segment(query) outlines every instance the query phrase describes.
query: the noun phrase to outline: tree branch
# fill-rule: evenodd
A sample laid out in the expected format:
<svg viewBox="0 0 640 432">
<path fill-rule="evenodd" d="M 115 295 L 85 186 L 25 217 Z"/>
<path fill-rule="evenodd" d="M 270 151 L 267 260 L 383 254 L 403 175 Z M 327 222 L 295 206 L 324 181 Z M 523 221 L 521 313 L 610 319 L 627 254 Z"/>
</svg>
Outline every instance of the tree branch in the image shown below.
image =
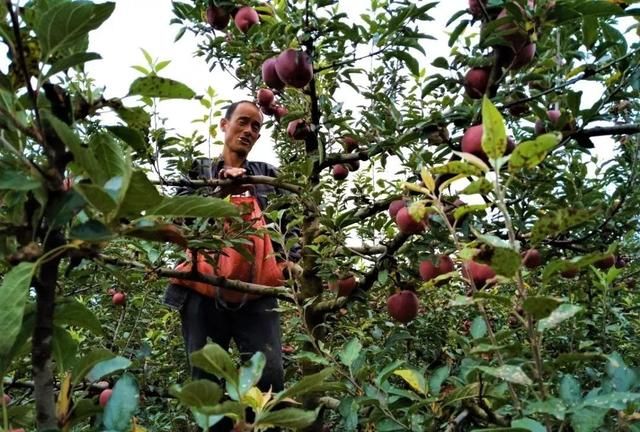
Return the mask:
<svg viewBox="0 0 640 432">
<path fill-rule="evenodd" d="M 214 186 L 213 187 L 221 186 L 219 187 L 244 184 L 266 184 L 278 188 L 292 192 L 296 194 L 302 194 L 304 189 L 300 186 L 295 185 L 283 182 L 273 177 L 265 176 L 246 176 L 233 179 L 221 179 L 199 180 L 172 180 L 152 181 L 152 183 L 158 185 L 182 187 L 193 187 L 197 188 Z"/>
<path fill-rule="evenodd" d="M 367 58 L 373 57 L 384 52 L 388 48 L 385 47 L 378 50 L 362 56 L 347 60 L 332 63 L 328 65 L 314 70 L 315 73 L 319 73 L 324 71 L 346 65 L 348 65 Z M 355 55 L 355 52 L 351 54 L 351 55 Z"/>
<path fill-rule="evenodd" d="M 319 165 L 320 170 L 335 165 L 335 164 L 351 162 L 357 160 L 362 160 L 364 161 L 369 160 L 370 155 L 368 151 L 359 151 L 361 152 L 347 153 L 349 154 L 341 153 L 336 153 L 327 155 L 325 161 Z"/>
<path fill-rule="evenodd" d="M 288 302 L 294 302 L 294 298 L 288 289 L 282 286 L 275 287 L 233 280 L 218 276 L 209 276 L 196 272 L 187 271 L 187 272 L 173 270 L 166 268 L 149 268 L 145 264 L 135 261 L 125 260 L 110 256 L 100 255 L 96 260 L 112 265 L 131 268 L 137 271 L 154 274 L 161 277 L 172 278 L 202 282 L 223 288 L 245 293 L 266 296 L 272 296 Z"/>
</svg>

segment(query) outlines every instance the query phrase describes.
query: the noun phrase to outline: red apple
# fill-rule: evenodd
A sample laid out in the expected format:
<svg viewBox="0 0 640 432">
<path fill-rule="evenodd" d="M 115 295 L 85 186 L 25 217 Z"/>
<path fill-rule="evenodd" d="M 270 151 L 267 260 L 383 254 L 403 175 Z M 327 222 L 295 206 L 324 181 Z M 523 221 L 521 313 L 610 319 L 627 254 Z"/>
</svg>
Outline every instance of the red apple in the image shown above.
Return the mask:
<svg viewBox="0 0 640 432">
<path fill-rule="evenodd" d="M 348 276 L 343 278 L 338 281 L 338 297 L 348 297 L 353 291 L 357 286 L 357 281 L 353 275 Z"/>
<path fill-rule="evenodd" d="M 527 268 L 532 269 L 539 267 L 542 263 L 542 258 L 540 253 L 537 249 L 533 248 L 528 250 L 523 253 L 523 263 Z"/>
<path fill-rule="evenodd" d="M 483 5 L 486 5 L 486 0 L 469 0 L 468 2 L 469 6 L 468 8 L 470 13 L 475 17 L 478 18 L 482 16 L 483 14 L 483 8 L 482 10 Z"/>
<path fill-rule="evenodd" d="M 100 393 L 99 398 L 99 405 L 104 408 L 107 404 L 112 394 L 112 389 L 105 389 Z"/>
<path fill-rule="evenodd" d="M 401 323 L 407 323 L 413 320 L 418 315 L 419 301 L 414 292 L 405 290 L 394 294 L 388 298 L 387 307 L 390 316 Z"/>
<path fill-rule="evenodd" d="M 244 6 L 237 11 L 235 15 L 234 20 L 236 26 L 241 32 L 246 34 L 252 26 L 258 24 L 259 20 L 259 16 L 255 9 L 248 6 Z"/>
<path fill-rule="evenodd" d="M 470 126 L 465 132 L 462 138 L 461 144 L 461 148 L 462 152 L 470 153 L 475 155 L 483 159 L 488 158 L 482 147 L 483 126 L 481 125 Z"/>
<path fill-rule="evenodd" d="M 272 57 L 264 61 L 261 68 L 262 76 L 263 81 L 267 84 L 268 87 L 275 89 L 283 89 L 285 85 L 280 79 L 277 74 L 275 69 L 276 61 L 276 57 Z"/>
<path fill-rule="evenodd" d="M 560 119 L 562 112 L 556 109 L 552 109 L 547 111 L 547 116 L 549 121 L 554 128 L 556 128 Z M 542 134 L 547 132 L 547 129 L 544 123 L 541 119 L 536 120 L 534 129 L 536 134 Z"/>
<path fill-rule="evenodd" d="M 3 398 L 2 402 L 4 405 L 8 405 L 10 404 L 12 400 L 11 396 L 7 394 L 3 394 Z"/>
<path fill-rule="evenodd" d="M 309 132 L 309 127 L 303 119 L 297 119 L 289 122 L 287 129 L 287 133 L 290 138 L 296 140 L 304 140 Z"/>
<path fill-rule="evenodd" d="M 117 290 L 114 288 L 110 288 L 107 290 L 107 294 L 110 296 L 112 296 L 117 293 Z"/>
<path fill-rule="evenodd" d="M 282 345 L 281 350 L 282 353 L 285 354 L 292 354 L 295 352 L 295 348 L 293 346 L 289 345 Z"/>
<path fill-rule="evenodd" d="M 227 26 L 230 20 L 230 14 L 223 8 L 212 5 L 207 8 L 206 13 L 207 23 L 217 30 L 224 30 Z"/>
<path fill-rule="evenodd" d="M 269 116 L 273 116 L 276 114 L 276 110 L 277 106 L 275 104 L 275 103 L 268 106 L 261 106 L 260 109 L 264 114 Z"/>
<path fill-rule="evenodd" d="M 420 263 L 419 269 L 419 273 L 423 281 L 428 281 L 438 276 L 439 274 L 438 268 L 429 260 L 425 260 Z"/>
<path fill-rule="evenodd" d="M 358 141 L 354 138 L 349 136 L 346 136 L 342 137 L 342 144 L 344 149 L 346 153 L 350 153 L 357 149 L 359 145 L 358 146 Z"/>
<path fill-rule="evenodd" d="M 343 164 L 337 164 L 333 166 L 332 171 L 332 175 L 334 179 L 339 180 L 343 180 L 347 178 L 349 171 L 347 167 Z"/>
<path fill-rule="evenodd" d="M 276 120 L 279 120 L 285 116 L 289 113 L 287 108 L 283 106 L 279 105 L 276 105 L 274 109 L 274 114 L 273 114 Z"/>
<path fill-rule="evenodd" d="M 515 57 L 510 66 L 514 69 L 518 69 L 531 63 L 535 56 L 536 50 L 536 43 L 528 43 L 519 50 L 515 52 Z"/>
<path fill-rule="evenodd" d="M 468 279 L 472 279 L 477 288 L 480 288 L 485 285 L 488 280 L 494 278 L 496 275 L 495 271 L 489 266 L 485 264 L 478 263 L 472 260 L 464 262 L 462 272 L 464 277 Z"/>
<path fill-rule="evenodd" d="M 614 255 L 609 255 L 597 261 L 593 264 L 596 268 L 603 270 L 607 270 L 613 266 L 614 266 L 616 260 Z"/>
<path fill-rule="evenodd" d="M 513 17 L 509 15 L 506 9 L 504 9 L 498 14 L 497 19 L 502 19 L 508 16 L 512 20 L 501 25 L 497 28 L 503 38 L 510 43 L 513 52 L 519 52 L 529 41 L 529 35 L 513 21 Z M 519 4 L 515 3 L 521 10 L 523 9 Z"/>
<path fill-rule="evenodd" d="M 416 221 L 411 215 L 407 207 L 403 207 L 397 212 L 395 220 L 399 230 L 403 233 L 408 234 L 415 234 L 423 232 L 426 230 L 426 221 Z"/>
<path fill-rule="evenodd" d="M 473 99 L 481 99 L 486 92 L 488 86 L 491 69 L 486 67 L 476 67 L 469 70 L 465 76 L 464 85 L 467 95 Z"/>
<path fill-rule="evenodd" d="M 262 107 L 268 107 L 274 103 L 275 101 L 275 97 L 273 92 L 269 89 L 262 88 L 258 90 L 256 100 L 257 98 L 258 105 Z"/>
<path fill-rule="evenodd" d="M 114 305 L 121 306 L 125 305 L 126 301 L 126 294 L 122 292 L 116 292 L 112 297 L 112 304 Z"/>
<path fill-rule="evenodd" d="M 388 210 L 390 217 L 394 219 L 401 208 L 406 207 L 407 203 L 405 200 L 399 199 L 401 200 L 395 200 L 390 203 Z"/>
<path fill-rule="evenodd" d="M 310 82 L 313 77 L 313 67 L 310 59 L 307 53 L 299 50 L 291 49 L 287 49 L 277 57 L 275 67 L 276 72 L 281 81 L 290 86 L 298 88 L 304 88 Z"/>
<path fill-rule="evenodd" d="M 437 261 L 437 265 L 438 275 L 441 275 L 449 273 L 453 271 L 454 271 L 454 264 L 452 259 L 447 255 L 440 255 Z"/>
</svg>

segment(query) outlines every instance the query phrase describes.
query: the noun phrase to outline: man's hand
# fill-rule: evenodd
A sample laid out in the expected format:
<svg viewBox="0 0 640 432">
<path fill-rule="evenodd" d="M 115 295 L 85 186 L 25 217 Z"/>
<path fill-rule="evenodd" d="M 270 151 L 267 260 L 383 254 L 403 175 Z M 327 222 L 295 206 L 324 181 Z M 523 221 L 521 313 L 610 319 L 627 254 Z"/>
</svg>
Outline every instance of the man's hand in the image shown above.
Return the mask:
<svg viewBox="0 0 640 432">
<path fill-rule="evenodd" d="M 242 168 L 238 168 L 233 167 L 229 168 L 224 168 L 219 171 L 219 178 L 224 179 L 231 179 L 238 178 L 242 177 L 246 175 L 246 169 Z"/>
<path fill-rule="evenodd" d="M 297 279 L 301 277 L 303 273 L 303 268 L 295 262 L 290 261 L 286 261 L 281 264 L 285 278 Z"/>
</svg>

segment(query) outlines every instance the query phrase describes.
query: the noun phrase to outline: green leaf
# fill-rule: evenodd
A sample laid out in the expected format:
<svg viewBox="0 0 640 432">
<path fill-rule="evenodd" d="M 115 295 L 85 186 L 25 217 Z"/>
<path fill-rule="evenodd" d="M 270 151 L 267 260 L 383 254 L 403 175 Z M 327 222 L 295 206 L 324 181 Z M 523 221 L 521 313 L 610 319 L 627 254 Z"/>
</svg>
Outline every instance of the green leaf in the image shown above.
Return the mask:
<svg viewBox="0 0 640 432">
<path fill-rule="evenodd" d="M 90 220 L 86 222 L 75 226 L 70 230 L 69 237 L 73 239 L 81 240 L 89 242 L 99 242 L 113 239 L 117 236 L 107 227 L 101 222 L 94 220 Z"/>
<path fill-rule="evenodd" d="M 163 201 L 163 197 L 159 193 L 154 185 L 149 180 L 144 172 L 137 170 L 133 172 L 130 183 L 118 213 L 118 217 L 129 216 L 139 216 L 141 212 L 152 208 L 159 205 Z"/>
<path fill-rule="evenodd" d="M 215 405 L 211 406 L 203 406 L 198 410 L 194 410 L 194 413 L 199 412 L 206 415 L 220 415 L 232 418 L 233 419 L 239 419 L 244 418 L 245 409 L 246 407 L 243 403 L 235 401 L 227 400 L 220 404 Z"/>
<path fill-rule="evenodd" d="M 582 307 L 570 304 L 562 304 L 551 313 L 548 317 L 543 319 L 539 321 L 537 327 L 538 331 L 543 332 L 546 330 L 557 327 L 560 324 L 566 320 L 571 318 L 575 315 L 582 310 Z"/>
<path fill-rule="evenodd" d="M 74 190 L 71 190 L 64 194 L 61 200 L 57 201 L 47 208 L 46 215 L 51 222 L 52 227 L 59 227 L 66 224 L 68 222 L 86 205 L 86 201 L 79 193 Z"/>
<path fill-rule="evenodd" d="M 110 131 L 114 135 L 129 145 L 134 151 L 143 156 L 150 154 L 152 150 L 151 147 L 140 130 L 134 128 L 123 126 L 110 126 L 105 128 Z"/>
<path fill-rule="evenodd" d="M 461 191 L 460 190 L 460 194 L 465 194 L 469 195 L 476 194 L 482 194 L 486 195 L 494 190 L 494 186 L 490 181 L 483 177 L 479 179 L 472 182 Z"/>
<path fill-rule="evenodd" d="M 592 48 L 597 40 L 598 36 L 598 19 L 592 16 L 584 17 L 582 26 L 583 32 L 583 41 L 584 45 L 588 48 Z"/>
<path fill-rule="evenodd" d="M 242 365 L 239 370 L 238 385 L 238 389 L 240 397 L 241 398 L 253 387 L 257 384 L 261 377 L 266 363 L 265 355 L 261 352 L 256 352 L 249 361 L 248 365 Z"/>
<path fill-rule="evenodd" d="M 530 314 L 537 320 L 548 317 L 563 301 L 554 297 L 542 296 L 534 297 L 529 297 L 524 301 L 523 305 L 523 309 Z"/>
<path fill-rule="evenodd" d="M 450 366 L 442 366 L 434 371 L 433 375 L 429 379 L 429 388 L 430 394 L 435 396 L 439 395 L 442 384 L 450 374 Z"/>
<path fill-rule="evenodd" d="M 456 160 L 458 161 L 451 161 L 443 165 L 437 166 L 432 168 L 431 171 L 432 174 L 463 174 L 465 175 L 481 177 L 483 174 L 482 170 L 478 167 L 469 163 L 462 161 Z"/>
<path fill-rule="evenodd" d="M 275 400 L 280 401 L 286 398 L 301 396 L 301 395 L 316 391 L 324 385 L 333 372 L 332 368 L 326 368 L 321 371 L 304 377 L 295 383 L 290 387 L 277 394 Z"/>
<path fill-rule="evenodd" d="M 41 182 L 29 176 L 25 171 L 19 170 L 20 171 L 2 167 L 4 168 L 0 172 L 0 190 L 30 191 L 41 186 Z"/>
<path fill-rule="evenodd" d="M 196 351 L 191 354 L 191 361 L 192 365 L 225 380 L 228 385 L 237 388 L 238 384 L 238 374 L 235 366 L 228 352 L 218 345 L 213 343 L 209 343 L 200 350 Z"/>
<path fill-rule="evenodd" d="M 493 253 L 491 257 L 490 265 L 497 274 L 507 277 L 513 277 L 520 267 L 522 259 L 516 251 L 510 248 L 500 248 L 493 248 Z"/>
<path fill-rule="evenodd" d="M 419 64 L 418 60 L 407 51 L 392 51 L 387 54 L 387 56 L 391 56 L 395 57 L 403 62 L 414 76 L 419 76 Z"/>
<path fill-rule="evenodd" d="M 575 405 L 582 400 L 581 392 L 581 386 L 579 382 L 576 378 L 571 375 L 565 374 L 561 380 L 559 390 L 559 394 L 562 399 L 568 406 Z"/>
<path fill-rule="evenodd" d="M 553 397 L 542 401 L 535 401 L 528 403 L 525 410 L 525 414 L 530 414 L 539 413 L 548 414 L 553 416 L 559 420 L 564 420 L 567 410 L 567 409 L 562 400 Z"/>
<path fill-rule="evenodd" d="M 257 417 L 255 424 L 262 427 L 268 426 L 285 428 L 290 429 L 299 429 L 304 428 L 312 424 L 316 419 L 319 409 L 312 411 L 308 411 L 296 408 L 286 408 L 278 410 L 271 411 Z"/>
<path fill-rule="evenodd" d="M 69 149 L 74 157 L 74 162 L 84 170 L 95 183 L 101 184 L 103 182 L 96 181 L 101 172 L 99 165 L 92 153 L 84 146 L 78 137 L 69 126 L 52 115 L 47 115 L 46 118 L 53 128 L 58 136 Z"/>
<path fill-rule="evenodd" d="M 89 381 L 96 381 L 106 376 L 118 371 L 126 369 L 131 365 L 131 360 L 121 356 L 117 356 L 112 358 L 101 361 L 93 366 L 93 367 L 90 371 L 86 376 Z"/>
<path fill-rule="evenodd" d="M 424 376 L 419 372 L 413 369 L 401 369 L 393 372 L 393 374 L 399 376 L 406 382 L 416 391 L 419 393 L 424 394 L 426 393 L 426 384 Z"/>
<path fill-rule="evenodd" d="M 170 389 L 170 393 L 174 396 L 183 404 L 190 408 L 198 410 L 208 406 L 212 406 L 218 404 L 223 395 L 223 392 L 219 385 L 209 380 L 203 379 L 190 382 L 182 386 L 175 385 Z"/>
<path fill-rule="evenodd" d="M 470 333 L 473 339 L 478 339 L 484 337 L 487 333 L 487 326 L 485 321 L 482 316 L 476 316 L 471 324 Z"/>
<path fill-rule="evenodd" d="M 504 155 L 507 147 L 507 139 L 504 120 L 502 116 L 490 99 L 485 94 L 482 104 L 482 118 L 483 132 L 481 144 L 483 150 L 491 161 L 497 159 Z"/>
<path fill-rule="evenodd" d="M 59 3 L 46 10 L 40 16 L 34 27 L 35 32 L 40 42 L 44 58 L 49 57 L 61 48 L 72 45 L 77 41 L 87 35 L 90 31 L 99 27 L 112 13 L 115 7 L 115 3 L 109 2 L 98 4 L 88 1 L 79 1 Z"/>
<path fill-rule="evenodd" d="M 101 178 L 96 180 L 96 184 L 103 184 L 115 177 L 122 177 L 126 175 L 127 171 L 131 171 L 131 167 L 127 165 L 127 160 L 124 154 L 123 148 L 118 142 L 114 140 L 110 134 L 105 133 L 101 133 L 92 136 L 89 142 L 89 148 L 96 160 L 100 168 Z"/>
<path fill-rule="evenodd" d="M 351 340 L 347 344 L 339 354 L 340 359 L 345 366 L 350 367 L 360 354 L 362 350 L 362 345 L 356 337 Z"/>
<path fill-rule="evenodd" d="M 511 425 L 512 427 L 521 428 L 526 430 L 530 432 L 547 432 L 546 427 L 537 421 L 529 418 L 523 418 L 512 421 Z"/>
<path fill-rule="evenodd" d="M 510 365 L 504 365 L 499 367 L 477 366 L 476 368 L 481 371 L 487 374 L 504 380 L 512 383 L 524 385 L 531 385 L 532 381 L 522 370 L 520 366 Z"/>
<path fill-rule="evenodd" d="M 115 109 L 118 115 L 130 128 L 142 130 L 149 130 L 151 123 L 151 116 L 141 107 L 122 107 Z"/>
<path fill-rule="evenodd" d="M 113 392 L 105 408 L 104 412 L 103 423 L 106 429 L 116 431 L 126 431 L 130 430 L 131 420 L 138 408 L 139 400 L 139 390 L 138 385 L 133 375 L 126 373 L 116 383 L 113 389 Z"/>
<path fill-rule="evenodd" d="M 129 91 L 129 95 L 137 95 L 145 97 L 154 97 L 180 99 L 192 99 L 195 95 L 194 91 L 184 84 L 174 80 L 153 75 L 137 78 L 131 85 Z"/>
<path fill-rule="evenodd" d="M 100 59 L 102 58 L 99 54 L 90 52 L 77 52 L 79 53 L 74 53 L 66 57 L 60 59 L 54 62 L 42 79 L 43 82 L 49 78 L 57 73 L 68 69 L 77 66 L 81 65 L 89 61 Z"/>
<path fill-rule="evenodd" d="M 635 371 L 626 365 L 619 353 L 615 352 L 609 356 L 607 364 L 607 374 L 610 378 L 610 383 L 613 390 L 621 392 L 627 391 L 634 387 L 637 381 L 637 376 Z"/>
<path fill-rule="evenodd" d="M 479 212 L 487 209 L 491 204 L 478 204 L 476 205 L 466 205 L 459 207 L 454 210 L 454 218 L 457 220 L 469 213 Z"/>
<path fill-rule="evenodd" d="M 86 329 L 98 336 L 103 335 L 103 332 L 100 321 L 92 311 L 83 304 L 73 299 L 65 299 L 55 304 L 54 324 L 59 325 L 70 325 Z"/>
<path fill-rule="evenodd" d="M 562 134 L 558 132 L 553 132 L 538 136 L 532 141 L 526 141 L 522 142 L 516 146 L 513 152 L 510 156 L 509 163 L 509 170 L 515 171 L 527 168 L 532 169 L 541 163 L 552 149 L 557 146 L 562 139 Z"/>
<path fill-rule="evenodd" d="M 112 196 L 102 187 L 92 183 L 83 184 L 79 183 L 74 186 L 74 188 L 89 204 L 102 213 L 106 215 L 116 209 L 117 204 Z"/>
<path fill-rule="evenodd" d="M 57 368 L 59 372 L 65 371 L 71 368 L 71 366 L 76 359 L 76 355 L 78 348 L 78 343 L 67 330 L 59 326 L 54 326 L 53 330 L 52 349 Z"/>
<path fill-rule="evenodd" d="M 590 407 L 619 410 L 623 410 L 630 404 L 637 402 L 640 398 L 640 393 L 624 392 L 612 392 L 601 395 L 596 394 L 594 395 L 585 397 L 583 401 L 580 405 L 580 407 Z"/>
<path fill-rule="evenodd" d="M 174 196 L 172 197 L 164 197 L 161 203 L 147 212 L 147 215 L 169 216 L 178 217 L 200 217 L 217 218 L 238 216 L 239 213 L 235 205 L 223 199 L 210 197 L 190 196 Z"/>
<path fill-rule="evenodd" d="M 600 427 L 604 424 L 605 416 L 609 410 L 605 408 L 590 407 L 577 410 L 571 415 L 571 426 L 575 432 L 594 432 L 600 430 Z"/>
<path fill-rule="evenodd" d="M 74 385 L 83 380 L 95 365 L 103 361 L 114 358 L 116 356 L 111 351 L 104 349 L 98 349 L 88 353 L 76 363 L 72 373 L 73 381 Z"/>
<path fill-rule="evenodd" d="M 562 233 L 595 217 L 598 214 L 592 209 L 563 208 L 553 211 L 551 211 L 541 216 L 536 222 L 531 233 L 531 239 L 533 243 L 538 243 L 545 239 Z"/>
<path fill-rule="evenodd" d="M 11 349 L 18 334 L 19 334 L 23 318 L 25 306 L 32 278 L 36 268 L 34 263 L 23 262 L 10 269 L 5 275 L 0 286 L 0 323 L 0 356 L 6 355 Z"/>
</svg>

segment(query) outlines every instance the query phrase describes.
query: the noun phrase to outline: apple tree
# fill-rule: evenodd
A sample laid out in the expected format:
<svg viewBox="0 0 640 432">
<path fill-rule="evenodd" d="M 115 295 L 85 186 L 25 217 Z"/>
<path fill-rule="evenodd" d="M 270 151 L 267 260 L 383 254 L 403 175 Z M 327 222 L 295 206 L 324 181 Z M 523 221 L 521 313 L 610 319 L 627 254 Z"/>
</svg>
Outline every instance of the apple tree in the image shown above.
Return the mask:
<svg viewBox="0 0 640 432">
<path fill-rule="evenodd" d="M 269 234 L 286 250 L 300 244 L 302 271 L 275 288 L 172 269 L 187 249 L 215 252 L 231 246 L 240 249 L 251 229 L 223 230 L 225 223 L 244 224 L 236 208 L 210 191 L 231 181 L 191 178 L 186 173 L 211 137 L 178 134 L 164 127 L 158 108 L 164 98 L 198 99 L 208 114 L 196 119 L 209 125 L 223 104 L 212 87 L 203 95 L 163 74 L 166 63 L 147 57 L 126 98 L 105 99 L 82 66 L 100 56 L 87 50 L 87 34 L 109 18 L 115 4 L 65 0 L 33 0 L 22 5 L 3 2 L 2 42 L 8 47 L 10 66 L 0 77 L 2 283 L 0 287 L 0 365 L 3 377 L 3 427 L 45 430 L 188 430 L 193 421 L 203 429 L 228 416 L 239 430 L 265 430 L 271 426 L 310 430 L 527 430 L 640 430 L 637 332 L 638 178 L 638 93 L 640 86 L 637 8 L 627 2 L 600 0 L 471 0 L 464 2 L 371 1 L 369 5 L 322 0 L 256 2 L 212 0 L 174 1 L 172 27 L 178 38 L 188 32 L 198 37 L 194 52 L 261 107 L 281 164 L 279 178 L 247 177 L 236 182 L 269 183 L 287 191 L 264 210 L 270 220 L 287 224 Z M 244 292 L 276 296 L 281 300 L 287 385 L 283 392 L 262 394 L 255 386 L 265 362 L 260 352 L 239 366 L 234 355 L 212 344 L 192 356 L 192 362 L 225 380 L 224 386 L 208 381 L 189 381 L 176 317 L 161 306 L 162 291 L 168 277 L 194 280 Z M 445 14 L 448 39 L 435 39 L 430 27 Z M 197 196 L 175 196 L 175 187 L 198 188 Z"/>
</svg>

